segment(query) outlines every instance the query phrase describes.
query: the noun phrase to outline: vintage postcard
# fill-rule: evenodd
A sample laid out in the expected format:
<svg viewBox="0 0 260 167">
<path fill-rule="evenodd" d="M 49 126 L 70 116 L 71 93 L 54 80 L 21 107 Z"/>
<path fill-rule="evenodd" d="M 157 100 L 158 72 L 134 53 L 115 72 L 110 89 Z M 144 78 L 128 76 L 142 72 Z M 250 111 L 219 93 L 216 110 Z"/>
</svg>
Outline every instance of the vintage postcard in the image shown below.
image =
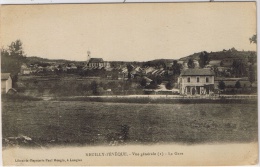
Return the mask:
<svg viewBox="0 0 260 167">
<path fill-rule="evenodd" d="M 20 5 L 1 5 L 1 85 L 2 147 L 3 165 L 8 166 L 111 166 L 137 166 L 250 165 L 258 164 L 257 48 L 256 2 L 205 2 L 203 3 L 158 3 L 90 4 Z"/>
</svg>

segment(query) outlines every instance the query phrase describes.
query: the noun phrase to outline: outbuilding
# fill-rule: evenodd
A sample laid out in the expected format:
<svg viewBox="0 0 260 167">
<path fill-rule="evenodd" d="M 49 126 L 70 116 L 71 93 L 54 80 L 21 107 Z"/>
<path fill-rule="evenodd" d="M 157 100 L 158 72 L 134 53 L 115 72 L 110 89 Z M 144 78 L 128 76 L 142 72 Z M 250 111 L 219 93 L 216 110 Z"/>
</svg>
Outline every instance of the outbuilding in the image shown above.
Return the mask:
<svg viewBox="0 0 260 167">
<path fill-rule="evenodd" d="M 12 87 L 12 79 L 10 73 L 1 73 L 1 93 L 7 93 Z"/>
</svg>

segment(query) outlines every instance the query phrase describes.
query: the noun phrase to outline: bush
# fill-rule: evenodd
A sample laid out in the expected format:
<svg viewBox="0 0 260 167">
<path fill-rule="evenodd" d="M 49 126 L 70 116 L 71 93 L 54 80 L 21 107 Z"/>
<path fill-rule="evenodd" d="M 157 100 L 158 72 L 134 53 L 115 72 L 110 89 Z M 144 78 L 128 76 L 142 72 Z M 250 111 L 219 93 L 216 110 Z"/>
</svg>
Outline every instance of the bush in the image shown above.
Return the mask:
<svg viewBox="0 0 260 167">
<path fill-rule="evenodd" d="M 170 80 L 166 85 L 166 89 L 170 90 L 173 89 L 174 85 Z"/>
<path fill-rule="evenodd" d="M 149 85 L 146 86 L 147 89 L 157 89 L 158 87 L 158 85 L 156 81 L 152 81 Z"/>
</svg>

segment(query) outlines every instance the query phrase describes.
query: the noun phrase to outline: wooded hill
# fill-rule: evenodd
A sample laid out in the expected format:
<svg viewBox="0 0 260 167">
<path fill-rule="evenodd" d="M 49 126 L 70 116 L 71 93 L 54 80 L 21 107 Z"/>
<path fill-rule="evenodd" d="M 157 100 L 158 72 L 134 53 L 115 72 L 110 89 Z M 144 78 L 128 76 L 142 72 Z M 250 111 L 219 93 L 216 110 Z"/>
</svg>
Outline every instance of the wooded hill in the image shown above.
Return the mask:
<svg viewBox="0 0 260 167">
<path fill-rule="evenodd" d="M 256 52 L 254 51 L 238 51 L 234 48 L 230 48 L 232 49 L 226 50 L 215 52 L 207 52 L 210 60 L 222 60 L 226 58 L 240 58 L 242 59 L 252 57 L 256 59 Z M 201 52 L 198 52 L 193 54 L 179 59 L 179 60 L 184 61 L 188 61 L 188 59 L 198 60 L 200 59 L 199 55 L 200 57 Z M 204 52 L 206 52 L 205 50 Z"/>
</svg>

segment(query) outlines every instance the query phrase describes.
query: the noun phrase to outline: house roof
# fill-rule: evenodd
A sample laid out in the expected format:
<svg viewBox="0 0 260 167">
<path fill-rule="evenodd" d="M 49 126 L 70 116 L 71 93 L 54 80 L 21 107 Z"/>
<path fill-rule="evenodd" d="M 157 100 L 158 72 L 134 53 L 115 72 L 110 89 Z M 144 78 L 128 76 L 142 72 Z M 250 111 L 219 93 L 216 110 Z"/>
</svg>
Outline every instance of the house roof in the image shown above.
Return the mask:
<svg viewBox="0 0 260 167">
<path fill-rule="evenodd" d="M 91 58 L 89 61 L 89 63 L 99 63 L 104 62 L 102 58 Z"/>
<path fill-rule="evenodd" d="M 150 83 L 150 82 L 153 80 L 147 77 L 143 77 L 144 80 L 145 78 L 146 82 Z"/>
<path fill-rule="evenodd" d="M 8 80 L 8 79 L 10 75 L 10 73 L 1 73 L 1 80 Z"/>
<path fill-rule="evenodd" d="M 183 70 L 181 74 L 181 76 L 191 76 L 195 75 L 199 76 L 197 75 L 203 76 L 214 75 L 214 72 L 209 70 L 210 69 L 186 69 L 188 70 Z"/>
</svg>

